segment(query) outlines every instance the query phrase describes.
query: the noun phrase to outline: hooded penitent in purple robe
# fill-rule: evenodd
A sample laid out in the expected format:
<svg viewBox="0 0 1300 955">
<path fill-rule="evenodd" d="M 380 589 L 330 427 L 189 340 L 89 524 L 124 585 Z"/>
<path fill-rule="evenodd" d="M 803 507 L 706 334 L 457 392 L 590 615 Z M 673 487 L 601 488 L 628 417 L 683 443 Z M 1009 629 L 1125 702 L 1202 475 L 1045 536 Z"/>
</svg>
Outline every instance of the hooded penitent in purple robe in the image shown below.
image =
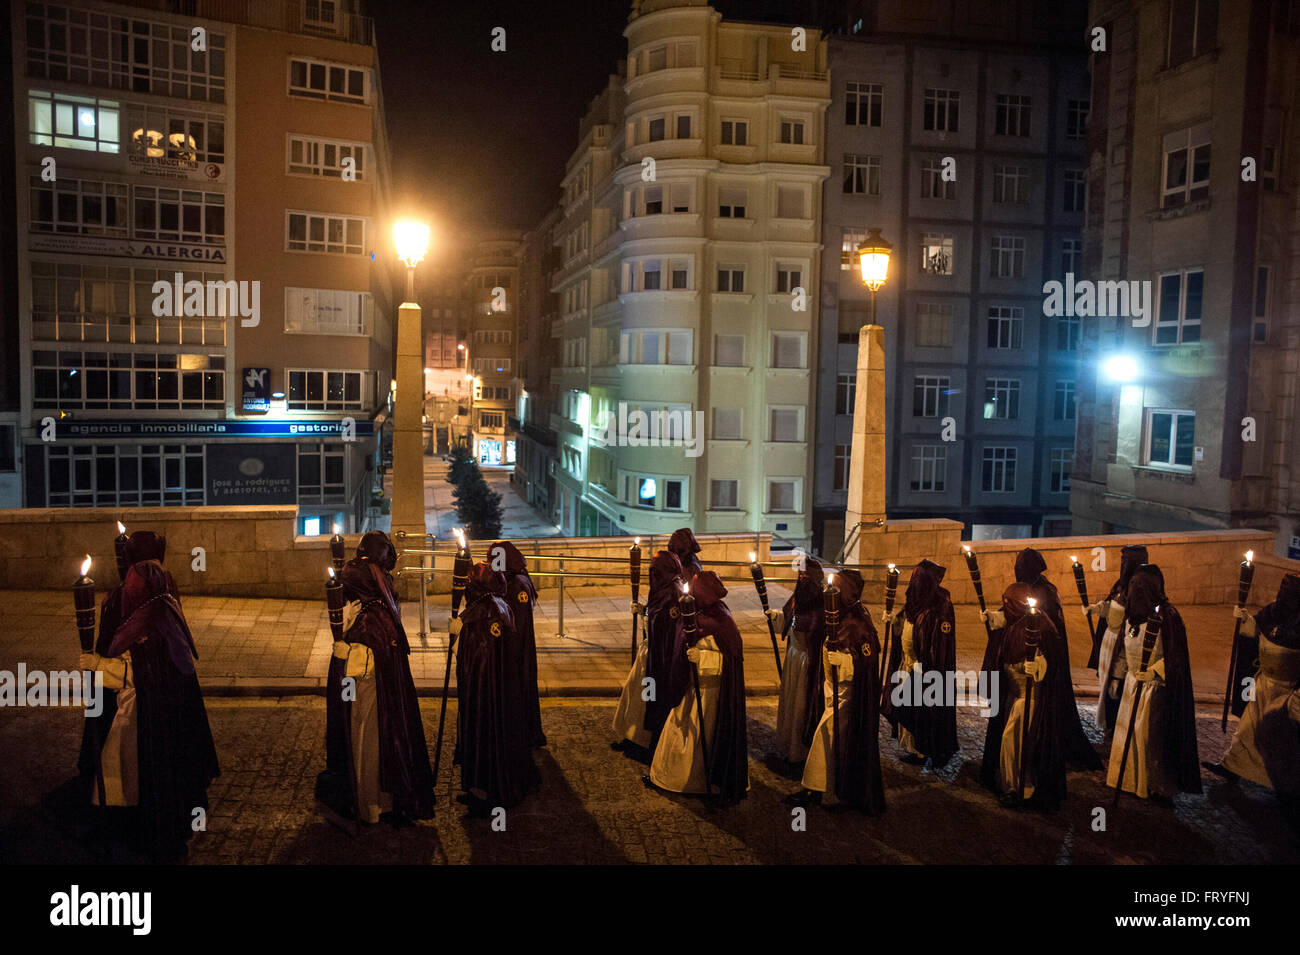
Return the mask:
<svg viewBox="0 0 1300 955">
<path fill-rule="evenodd" d="M 1070 713 L 1077 715 L 1070 681 L 1067 649 L 1050 616 L 1040 610 L 1032 621 L 1028 600 L 1035 595 L 1029 583 L 1019 582 L 1010 585 L 1003 595 L 1002 608 L 1006 620 L 999 642 L 997 696 L 997 710 L 988 721 L 980 781 L 1003 797 L 1018 797 L 1022 738 L 1027 752 L 1025 756 L 1027 804 L 1049 810 L 1057 809 L 1066 796 L 1065 746 L 1071 726 Z M 1024 705 L 1027 683 L 1026 664 L 1033 654 L 1029 645 L 1032 622 L 1039 626 L 1036 653 L 1046 660 L 1046 678 L 1033 684 L 1031 712 L 1025 740 Z M 1017 716 L 1012 726 L 1011 752 L 1004 752 L 1009 717 Z"/>
<path fill-rule="evenodd" d="M 701 569 L 701 565 L 697 555 L 701 548 L 691 528 L 680 528 L 671 534 L 668 545 L 668 550 L 678 558 L 682 565 L 684 578 L 689 582 Z"/>
<path fill-rule="evenodd" d="M 695 640 L 689 640 L 680 616 L 674 618 L 676 624 L 668 686 L 662 688 L 669 711 L 675 710 L 689 694 L 694 695 L 693 665 L 686 651 L 707 636 L 712 638 L 723 658 L 722 670 L 714 707 L 712 736 L 709 740 L 707 775 L 723 805 L 738 801 L 746 795 L 749 783 L 743 654 L 741 635 L 723 598 L 728 592 L 714 571 L 700 571 L 690 583 L 691 595 L 695 599 L 696 625 Z"/>
<path fill-rule="evenodd" d="M 78 760 L 78 773 L 85 780 L 92 780 L 94 771 L 94 755 L 92 751 L 92 738 L 102 747 L 116 715 L 118 690 L 105 688 L 102 692 L 103 704 L 101 713 L 97 716 L 88 716 L 83 727 L 83 738 Z M 121 603 L 124 582 L 108 592 L 101 604 L 100 624 L 94 652 L 106 657 L 114 635 L 121 621 Z M 128 569 L 139 561 L 152 560 L 161 564 L 165 556 L 166 538 L 149 531 L 136 531 L 129 536 L 124 548 L 124 557 Z M 169 572 L 164 570 L 168 591 L 179 601 L 175 583 Z"/>
<path fill-rule="evenodd" d="M 644 727 L 651 735 L 650 746 L 652 750 L 672 708 L 662 691 L 668 685 L 677 621 L 677 602 L 684 570 L 676 555 L 661 549 L 651 562 L 649 570 L 649 587 L 646 606 L 648 647 L 646 676 L 654 681 L 655 693 L 646 701 Z"/>
<path fill-rule="evenodd" d="M 424 819 L 433 815 L 434 784 L 423 727 L 409 661 L 410 647 L 401 621 L 400 606 L 392 584 L 391 571 L 396 565 L 396 552 L 386 533 L 372 530 L 363 536 L 355 557 L 345 565 L 340 575 L 345 602 L 360 601 L 360 611 L 345 635 L 347 643 L 367 647 L 373 656 L 378 723 L 379 789 L 390 796 L 395 818 Z M 348 755 L 352 750 L 352 701 L 343 701 L 342 684 L 347 662 L 333 657 L 327 690 L 327 753 L 344 762 L 341 775 L 349 798 L 342 806 L 355 806 L 357 781 L 347 766 Z M 337 715 L 331 725 L 328 705 L 331 698 L 337 702 Z"/>
<path fill-rule="evenodd" d="M 512 683 L 515 677 L 508 647 L 517 640 L 511 608 L 505 601 L 505 578 L 483 561 L 473 566 L 467 584 L 457 654 L 458 738 L 456 752 L 462 771 L 462 788 L 470 796 L 472 808 L 481 811 L 518 805 L 539 782 L 539 774 L 534 765 L 528 736 L 519 730 L 526 725 L 521 693 Z"/>
<path fill-rule="evenodd" d="M 207 787 L 220 771 L 195 668 L 197 653 L 178 600 L 170 593 L 175 583 L 157 560 L 140 560 L 131 566 L 121 590 L 120 621 L 105 654 L 115 658 L 131 651 L 130 678 L 135 691 L 139 806 L 147 843 L 156 857 L 173 859 L 185 853 L 195 807 L 207 808 Z"/>
<path fill-rule="evenodd" d="M 1233 694 L 1231 708 L 1232 714 L 1241 717 L 1246 708 L 1247 702 L 1241 690 L 1242 681 L 1257 671 L 1260 658 L 1260 634 L 1269 634 L 1281 624 L 1295 620 L 1300 614 L 1300 576 L 1289 574 L 1284 576 L 1274 601 L 1264 607 L 1255 615 L 1256 633 L 1250 636 L 1241 635 L 1233 662 L 1236 690 Z"/>
<path fill-rule="evenodd" d="M 515 675 L 510 682 L 521 692 L 521 706 L 525 716 L 525 735 L 530 746 L 546 746 L 546 737 L 541 724 L 536 643 L 533 618 L 537 592 L 528 572 L 524 555 L 509 541 L 501 541 L 489 549 L 489 555 L 495 557 L 497 547 L 505 551 L 505 594 L 512 611 L 516 640 L 507 646 L 507 666 Z"/>
<path fill-rule="evenodd" d="M 835 575 L 834 583 L 840 594 L 841 616 L 835 639 L 826 638 L 825 651 L 849 654 L 852 658 L 851 690 L 848 707 L 841 706 L 839 713 L 824 713 L 821 722 L 832 727 L 838 722 L 840 738 L 831 737 L 834 765 L 832 775 L 836 800 L 874 816 L 885 811 L 883 779 L 880 766 L 878 733 L 880 689 L 879 666 L 880 645 L 874 624 L 860 602 L 864 582 L 856 570 L 842 570 Z M 824 682 L 833 683 L 828 673 Z"/>
<path fill-rule="evenodd" d="M 1065 721 L 1064 754 L 1066 762 L 1073 768 L 1087 770 L 1099 770 L 1104 765 L 1084 732 L 1074 692 L 1069 660 L 1069 644 L 1064 613 L 1057 588 L 1045 575 L 1047 565 L 1040 553 L 1032 548 L 1025 548 L 1018 554 L 1014 568 L 1016 581 L 1028 585 L 1032 595 L 1037 601 L 1037 612 L 1043 614 L 1050 620 L 1057 635 L 1065 648 L 1065 665 L 1058 679 L 1057 691 L 1063 700 L 1068 700 L 1068 706 L 1062 703 L 1061 718 Z"/>
<path fill-rule="evenodd" d="M 1195 719 L 1194 700 L 1186 631 L 1180 614 L 1165 594 L 1163 575 L 1157 565 L 1145 564 L 1133 571 L 1125 598 L 1124 647 L 1129 664 L 1111 752 L 1107 784 L 1115 787 L 1137 687 L 1142 639 L 1139 632 L 1157 608 L 1161 624 L 1157 647 L 1153 650 L 1148 669 L 1157 670 L 1156 663 L 1162 657 L 1163 673 L 1143 687 L 1130 753 L 1123 777 L 1123 788 L 1143 795 L 1156 794 L 1170 796 L 1176 791 L 1198 793 L 1202 791 Z"/>
<path fill-rule="evenodd" d="M 803 760 L 822 715 L 824 706 L 822 658 L 824 635 L 824 573 L 821 563 L 814 558 L 805 556 L 792 593 L 783 606 L 783 634 L 789 634 L 777 720 L 778 747 L 792 761 Z"/>
<path fill-rule="evenodd" d="M 926 558 L 914 569 L 906 592 L 903 613 L 895 622 L 887 668 L 891 677 L 884 686 L 882 713 L 898 730 L 906 730 L 911 738 L 911 747 L 918 755 L 930 758 L 936 767 L 946 763 L 958 749 L 956 729 L 956 704 L 946 691 L 952 684 L 951 673 L 955 672 L 955 616 L 949 592 L 940 585 L 947 569 Z M 943 700 L 937 705 L 925 705 L 925 689 L 938 685 Z M 903 647 L 902 640 L 907 624 L 911 624 L 911 648 Z M 899 670 L 907 659 L 915 660 L 920 669 Z M 913 688 L 911 680 L 921 680 L 920 688 Z"/>
</svg>

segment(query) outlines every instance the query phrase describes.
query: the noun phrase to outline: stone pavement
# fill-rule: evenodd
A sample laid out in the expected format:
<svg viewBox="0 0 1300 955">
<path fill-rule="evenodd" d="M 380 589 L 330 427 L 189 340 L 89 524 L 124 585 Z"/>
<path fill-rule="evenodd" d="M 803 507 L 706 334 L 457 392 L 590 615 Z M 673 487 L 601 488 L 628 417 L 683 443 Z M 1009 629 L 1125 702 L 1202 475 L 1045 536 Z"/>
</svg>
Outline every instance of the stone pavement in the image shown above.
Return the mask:
<svg viewBox="0 0 1300 955">
<path fill-rule="evenodd" d="M 198 668 L 205 693 L 321 693 L 332 643 L 323 597 L 320 601 L 183 596 L 183 606 L 200 654 Z M 632 658 L 628 586 L 570 589 L 564 602 L 564 634 L 560 638 L 557 591 L 543 591 L 535 610 L 541 692 L 548 695 L 617 695 Z M 62 669 L 75 666 L 78 647 L 69 591 L 0 591 L 7 613 L 6 628 L 0 632 L 0 669 L 13 671 L 21 660 L 31 669 Z M 1222 699 L 1233 620 L 1230 607 L 1195 606 L 1180 608 L 1188 628 L 1194 685 L 1198 701 L 1208 704 Z M 777 679 L 771 643 L 753 585 L 746 580 L 731 583 L 727 601 L 744 636 L 747 686 L 751 695 L 776 692 Z M 449 597 L 443 594 L 429 599 L 429 633 L 421 639 L 418 603 L 403 604 L 403 618 L 412 646 L 412 669 L 420 693 L 440 692 L 444 670 Z M 1096 697 L 1096 674 L 1085 669 L 1090 644 L 1080 610 L 1066 604 L 1074 681 L 1079 695 Z M 975 606 L 957 606 L 957 662 L 960 669 L 979 669 L 986 638 Z M 779 607 L 790 593 L 775 582 L 769 585 L 772 604 Z"/>
<path fill-rule="evenodd" d="M 381 823 L 353 838 L 325 822 L 314 810 L 313 778 L 323 767 L 324 701 L 315 697 L 277 699 L 212 698 L 207 708 L 223 771 L 209 790 L 208 828 L 193 838 L 189 859 L 193 864 L 664 863 L 900 863 L 1271 864 L 1300 862 L 1300 835 L 1286 824 L 1274 795 L 1245 782 L 1235 786 L 1208 780 L 1204 795 L 1179 795 L 1171 808 L 1126 795 L 1114 811 L 1099 773 L 1070 773 L 1068 802 L 1055 814 L 1024 814 L 1001 808 L 977 780 L 985 724 L 972 708 L 959 711 L 960 754 L 939 771 L 898 762 L 893 742 L 881 742 L 887 812 L 875 820 L 850 811 L 809 808 L 806 832 L 793 832 L 791 808 L 782 801 L 799 788 L 798 780 L 774 754 L 775 703 L 749 700 L 748 725 L 751 783 L 749 797 L 730 809 L 710 810 L 700 799 L 646 791 L 640 780 L 645 766 L 609 750 L 612 700 L 547 698 L 542 717 L 550 744 L 534 756 L 543 777 L 542 788 L 506 814 L 506 832 L 494 832 L 486 821 L 471 820 L 448 795 L 457 778 L 447 758 L 441 767 L 435 818 L 401 832 Z M 122 848 L 98 848 L 69 831 L 67 822 L 42 807 L 42 797 L 67 779 L 75 762 L 82 717 L 73 709 L 15 709 L 0 714 L 0 813 L 0 861 L 84 864 L 142 861 Z M 1221 738 L 1213 708 L 1202 708 L 1200 731 L 1202 755 L 1216 754 Z M 430 744 L 437 730 L 437 701 L 426 699 L 421 707 Z M 446 755 L 454 746 L 455 705 L 449 710 Z M 1097 806 L 1105 809 L 1105 832 L 1093 829 Z"/>
</svg>

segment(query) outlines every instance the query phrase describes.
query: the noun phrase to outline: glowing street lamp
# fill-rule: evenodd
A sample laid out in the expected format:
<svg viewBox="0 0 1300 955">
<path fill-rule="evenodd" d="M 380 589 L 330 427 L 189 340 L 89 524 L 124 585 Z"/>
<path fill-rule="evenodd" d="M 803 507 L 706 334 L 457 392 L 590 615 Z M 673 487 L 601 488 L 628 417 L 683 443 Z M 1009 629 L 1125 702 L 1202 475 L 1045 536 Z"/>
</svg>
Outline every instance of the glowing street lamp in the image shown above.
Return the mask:
<svg viewBox="0 0 1300 955">
<path fill-rule="evenodd" d="M 406 265 L 408 272 L 408 288 L 407 297 L 408 301 L 414 301 L 414 273 L 416 268 L 425 257 L 429 243 L 430 229 L 427 224 L 410 220 L 397 221 L 394 227 L 394 241 L 398 258 Z"/>
<path fill-rule="evenodd" d="M 1136 360 L 1130 355 L 1120 354 L 1111 356 L 1103 363 L 1103 372 L 1109 380 L 1118 383 L 1129 383 L 1135 381 L 1138 375 L 1138 366 Z"/>
<path fill-rule="evenodd" d="M 876 292 L 887 280 L 889 263 L 892 246 L 881 237 L 879 229 L 871 228 L 856 253 L 863 282 L 871 290 L 871 309 L 869 324 L 875 324 L 875 304 Z"/>
</svg>

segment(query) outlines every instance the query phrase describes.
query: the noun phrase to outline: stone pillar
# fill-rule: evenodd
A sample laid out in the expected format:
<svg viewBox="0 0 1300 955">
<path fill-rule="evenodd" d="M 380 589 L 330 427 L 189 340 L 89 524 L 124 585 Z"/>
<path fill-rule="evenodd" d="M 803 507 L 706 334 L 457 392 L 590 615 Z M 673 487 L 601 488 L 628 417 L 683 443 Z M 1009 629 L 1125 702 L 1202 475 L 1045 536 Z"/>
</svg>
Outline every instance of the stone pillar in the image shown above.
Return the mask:
<svg viewBox="0 0 1300 955">
<path fill-rule="evenodd" d="M 395 544 L 401 551 L 404 542 L 395 536 L 399 530 L 417 536 L 425 534 L 425 509 L 422 408 L 423 402 L 423 360 L 421 344 L 422 313 L 418 304 L 406 302 L 399 307 L 395 374 L 397 389 L 395 401 L 391 517 L 391 528 Z M 408 539 L 405 544 L 418 548 L 423 547 L 423 540 L 413 541 Z"/>
<path fill-rule="evenodd" d="M 880 325 L 863 325 L 859 334 L 857 371 L 847 508 L 845 518 L 846 540 L 858 528 L 859 536 L 878 531 L 885 518 L 886 460 L 886 391 L 884 331 Z M 859 561 L 865 549 L 858 544 L 848 556 L 851 561 Z"/>
</svg>

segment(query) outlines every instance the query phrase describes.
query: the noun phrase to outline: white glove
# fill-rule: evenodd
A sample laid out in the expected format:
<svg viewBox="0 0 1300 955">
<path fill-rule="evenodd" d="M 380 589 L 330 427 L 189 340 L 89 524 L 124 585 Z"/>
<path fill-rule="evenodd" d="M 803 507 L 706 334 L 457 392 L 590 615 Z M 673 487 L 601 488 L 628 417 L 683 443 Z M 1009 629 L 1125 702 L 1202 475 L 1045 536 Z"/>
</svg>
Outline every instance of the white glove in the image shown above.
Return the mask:
<svg viewBox="0 0 1300 955">
<path fill-rule="evenodd" d="M 1250 616 L 1244 606 L 1239 605 L 1234 606 L 1233 615 L 1237 620 L 1245 621 Z"/>
<path fill-rule="evenodd" d="M 332 655 L 341 660 L 346 660 L 349 655 L 351 644 L 345 641 L 335 641 L 333 644 Z"/>
<path fill-rule="evenodd" d="M 125 654 L 121 658 L 105 657 L 91 653 L 81 653 L 79 657 L 79 670 L 97 670 L 103 673 L 103 686 L 108 689 L 119 690 L 131 685 L 128 679 L 129 656 Z"/>
<path fill-rule="evenodd" d="M 892 612 L 883 612 L 881 618 L 882 624 L 886 627 L 890 627 L 895 619 L 895 614 Z"/>
<path fill-rule="evenodd" d="M 1046 657 L 1039 653 L 1032 661 L 1026 660 L 1025 667 L 1027 676 L 1032 679 L 1035 683 L 1040 683 L 1045 679 L 1048 669 L 1048 665 Z"/>
<path fill-rule="evenodd" d="M 701 659 L 702 653 L 700 648 L 694 646 L 687 649 L 686 654 L 688 660 L 692 663 L 698 665 Z"/>
<path fill-rule="evenodd" d="M 853 658 L 851 654 L 835 651 L 827 651 L 827 661 L 828 665 L 837 668 L 839 679 L 844 680 L 851 679 L 853 674 Z"/>
<path fill-rule="evenodd" d="M 361 610 L 361 602 L 356 600 L 346 603 L 343 609 L 343 628 L 344 632 L 350 630 Z"/>
<path fill-rule="evenodd" d="M 449 635 L 454 636 L 458 636 L 462 629 L 463 623 L 459 617 L 454 617 L 449 620 Z"/>
<path fill-rule="evenodd" d="M 988 623 L 989 627 L 994 630 L 1005 628 L 1005 614 L 1001 611 L 995 610 L 991 610 L 986 612 L 981 612 L 981 619 Z"/>
<path fill-rule="evenodd" d="M 765 611 L 766 617 L 775 625 L 780 626 L 784 626 L 784 615 L 782 611 L 773 609 Z"/>
<path fill-rule="evenodd" d="M 641 615 L 645 613 L 646 605 L 635 601 L 631 601 L 629 609 L 632 614 L 637 615 Z"/>
<path fill-rule="evenodd" d="M 1156 674 L 1150 669 L 1133 674 L 1138 682 L 1143 683 L 1149 682 L 1153 680 Z"/>
<path fill-rule="evenodd" d="M 1125 609 L 1123 605 L 1116 600 L 1112 600 L 1108 609 L 1107 622 L 1109 629 L 1119 632 L 1124 620 Z"/>
<path fill-rule="evenodd" d="M 1080 608 L 1082 613 L 1086 618 L 1091 619 L 1091 614 L 1094 612 L 1092 607 L 1085 606 Z"/>
<path fill-rule="evenodd" d="M 83 671 L 94 670 L 98 669 L 98 655 L 92 652 L 81 652 L 78 658 L 78 662 L 77 669 Z"/>
<path fill-rule="evenodd" d="M 370 649 L 362 644 L 351 644 L 348 656 L 345 675 L 349 677 L 362 678 L 372 674 L 372 663 L 373 655 Z"/>
</svg>

